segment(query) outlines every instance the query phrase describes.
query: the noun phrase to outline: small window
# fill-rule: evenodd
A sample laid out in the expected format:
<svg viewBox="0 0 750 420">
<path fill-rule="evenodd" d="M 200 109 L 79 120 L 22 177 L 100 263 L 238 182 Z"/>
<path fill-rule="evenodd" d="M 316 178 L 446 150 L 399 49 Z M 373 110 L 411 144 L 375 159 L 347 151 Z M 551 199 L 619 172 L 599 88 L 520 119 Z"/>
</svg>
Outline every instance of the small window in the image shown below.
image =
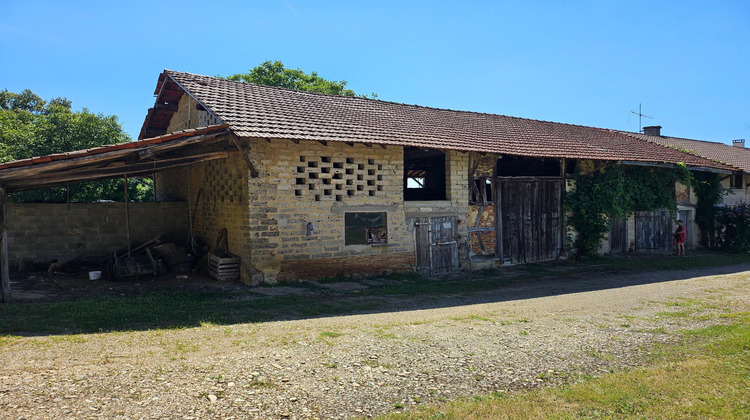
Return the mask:
<svg viewBox="0 0 750 420">
<path fill-rule="evenodd" d="M 494 202 L 493 193 L 493 181 L 489 178 L 476 178 L 471 185 L 470 197 L 469 198 L 469 203 L 475 205 L 482 205 Z"/>
<path fill-rule="evenodd" d="M 415 148 L 416 147 L 404 147 L 404 200 L 409 201 L 419 201 L 442 200 L 446 200 L 446 160 L 445 153 L 439 150 Z"/>
<path fill-rule="evenodd" d="M 425 178 L 423 177 L 407 177 L 407 188 L 411 189 L 424 188 L 425 186 Z"/>
<path fill-rule="evenodd" d="M 730 187 L 733 188 L 744 188 L 743 183 L 743 174 L 740 172 L 738 172 L 733 174 L 730 178 Z"/>
<path fill-rule="evenodd" d="M 345 245 L 387 243 L 387 214 L 383 212 L 375 213 L 345 213 Z"/>
</svg>

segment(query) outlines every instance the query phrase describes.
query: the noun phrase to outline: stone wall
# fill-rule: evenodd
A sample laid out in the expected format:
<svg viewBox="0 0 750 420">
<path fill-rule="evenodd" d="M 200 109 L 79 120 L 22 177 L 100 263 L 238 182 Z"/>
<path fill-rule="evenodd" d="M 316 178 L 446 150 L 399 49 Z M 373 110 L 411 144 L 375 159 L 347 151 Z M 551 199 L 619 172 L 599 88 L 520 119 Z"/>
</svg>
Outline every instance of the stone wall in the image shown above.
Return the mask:
<svg viewBox="0 0 750 420">
<path fill-rule="evenodd" d="M 248 170 L 242 157 L 214 160 L 160 172 L 156 178 L 157 199 L 181 200 L 189 203 L 188 211 L 192 222 L 193 237 L 198 243 L 213 246 L 221 230 L 227 228 L 227 251 L 240 257 L 245 270 L 243 281 L 249 282 L 251 256 L 249 239 Z"/>
<path fill-rule="evenodd" d="M 408 210 L 403 200 L 403 148 L 394 146 L 368 146 L 363 144 L 269 139 L 240 139 L 260 175 L 251 179 L 242 158 L 223 159 L 162 172 L 156 178 L 156 199 L 176 199 L 188 201 L 193 215 L 193 232 L 197 238 L 212 245 L 220 228 L 228 228 L 229 252 L 241 256 L 243 264 L 243 280 L 251 284 L 299 278 L 317 278 L 342 274 L 411 270 L 415 264 L 413 218 L 435 215 L 459 216 L 460 265 L 469 268 L 469 238 L 466 220 L 468 213 L 468 153 L 446 151 L 446 199 L 439 202 L 411 203 Z M 387 216 L 387 242 L 367 245 L 345 245 L 345 214 L 352 212 L 384 212 Z M 184 94 L 170 124 L 168 132 L 214 123 L 192 98 Z"/>
<path fill-rule="evenodd" d="M 109 203 L 74 203 L 68 204 L 30 203 L 10 203 L 8 207 L 9 241 L 8 241 L 11 264 L 15 265 L 24 260 L 28 260 L 39 263 L 47 263 L 53 259 L 65 261 L 81 256 L 90 255 L 104 255 L 127 245 L 126 214 L 125 203 L 119 202 Z M 145 242 L 164 232 L 171 240 L 184 241 L 187 233 L 187 206 L 185 202 L 147 202 L 129 204 L 131 238 L 133 242 Z"/>
<path fill-rule="evenodd" d="M 370 273 L 382 271 L 413 269 L 414 247 L 412 232 L 405 219 L 403 201 L 403 148 L 393 146 L 382 147 L 359 144 L 330 143 L 326 145 L 315 141 L 251 140 L 251 158 L 260 175 L 249 179 L 248 214 L 249 245 L 252 250 L 252 269 L 257 281 L 273 282 L 293 278 L 315 278 L 350 273 Z M 347 212 L 385 212 L 387 216 L 387 243 L 367 245 L 344 245 L 344 219 Z"/>
</svg>

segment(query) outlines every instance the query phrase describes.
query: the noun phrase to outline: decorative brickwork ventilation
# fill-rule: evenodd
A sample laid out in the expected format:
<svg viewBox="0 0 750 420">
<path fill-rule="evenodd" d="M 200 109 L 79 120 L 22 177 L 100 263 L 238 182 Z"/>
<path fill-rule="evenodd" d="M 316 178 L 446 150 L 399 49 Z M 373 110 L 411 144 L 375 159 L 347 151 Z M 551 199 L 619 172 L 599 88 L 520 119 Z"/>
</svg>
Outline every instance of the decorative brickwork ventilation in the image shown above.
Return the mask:
<svg viewBox="0 0 750 420">
<path fill-rule="evenodd" d="M 242 167 L 235 165 L 227 165 L 225 161 L 221 160 L 214 160 L 206 163 L 206 171 L 205 175 L 206 183 L 203 194 L 206 194 L 206 200 L 216 202 L 242 203 L 243 189 L 247 184 L 243 180 Z"/>
<path fill-rule="evenodd" d="M 383 190 L 381 173 L 384 163 L 373 159 L 359 161 L 352 158 L 321 156 L 300 156 L 295 172 L 295 181 L 294 190 L 296 196 L 306 196 L 315 201 L 343 201 L 346 197 L 359 196 L 364 197 L 368 196 L 373 197 Z"/>
</svg>

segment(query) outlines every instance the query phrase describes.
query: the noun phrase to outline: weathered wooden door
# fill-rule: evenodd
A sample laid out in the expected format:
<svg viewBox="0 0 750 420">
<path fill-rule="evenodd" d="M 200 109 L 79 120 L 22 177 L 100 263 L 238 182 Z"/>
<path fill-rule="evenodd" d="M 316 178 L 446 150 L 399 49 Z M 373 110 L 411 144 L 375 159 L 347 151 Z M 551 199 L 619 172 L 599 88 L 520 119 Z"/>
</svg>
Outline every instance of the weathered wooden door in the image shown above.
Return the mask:
<svg viewBox="0 0 750 420">
<path fill-rule="evenodd" d="M 613 254 L 627 252 L 629 245 L 628 240 L 627 219 L 613 219 L 611 222 L 611 226 L 609 235 L 610 253 Z"/>
<path fill-rule="evenodd" d="M 502 255 L 504 261 L 519 263 L 553 259 L 559 256 L 562 245 L 562 237 L 560 224 L 562 180 L 557 180 L 525 179 L 498 179 L 496 201 L 498 220 L 498 255 Z"/>
<path fill-rule="evenodd" d="M 417 265 L 418 271 L 423 272 L 436 273 L 450 271 L 458 268 L 458 245 L 457 241 L 458 233 L 458 218 L 454 216 L 445 216 L 441 217 L 419 218 L 415 221 Z"/>
<path fill-rule="evenodd" d="M 664 210 L 658 210 L 656 211 L 637 211 L 635 217 L 636 248 L 636 252 L 647 254 L 668 254 L 672 252 L 673 245 L 672 226 L 672 220 L 668 211 Z"/>
</svg>

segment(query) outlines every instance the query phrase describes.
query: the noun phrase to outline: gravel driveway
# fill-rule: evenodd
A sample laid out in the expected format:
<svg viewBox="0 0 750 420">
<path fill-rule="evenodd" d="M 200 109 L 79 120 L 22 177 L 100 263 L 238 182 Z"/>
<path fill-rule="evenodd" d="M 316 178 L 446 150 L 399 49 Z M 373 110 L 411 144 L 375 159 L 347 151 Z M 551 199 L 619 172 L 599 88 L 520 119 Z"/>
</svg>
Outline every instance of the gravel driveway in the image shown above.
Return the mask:
<svg viewBox="0 0 750 420">
<path fill-rule="evenodd" d="M 16 419 L 101 418 L 195 419 L 214 418 L 339 418 L 366 417 L 457 397 L 529 387 L 548 386 L 586 374 L 597 375 L 619 367 L 639 365 L 652 343 L 673 340 L 677 330 L 719 323 L 715 317 L 669 316 L 664 312 L 696 314 L 750 310 L 750 263 L 726 267 L 534 281 L 470 297 L 442 297 L 430 302 L 431 309 L 414 309 L 408 298 L 392 299 L 391 310 L 374 314 L 222 326 L 206 325 L 196 328 L 62 336 L 0 337 L 0 418 Z"/>
</svg>

